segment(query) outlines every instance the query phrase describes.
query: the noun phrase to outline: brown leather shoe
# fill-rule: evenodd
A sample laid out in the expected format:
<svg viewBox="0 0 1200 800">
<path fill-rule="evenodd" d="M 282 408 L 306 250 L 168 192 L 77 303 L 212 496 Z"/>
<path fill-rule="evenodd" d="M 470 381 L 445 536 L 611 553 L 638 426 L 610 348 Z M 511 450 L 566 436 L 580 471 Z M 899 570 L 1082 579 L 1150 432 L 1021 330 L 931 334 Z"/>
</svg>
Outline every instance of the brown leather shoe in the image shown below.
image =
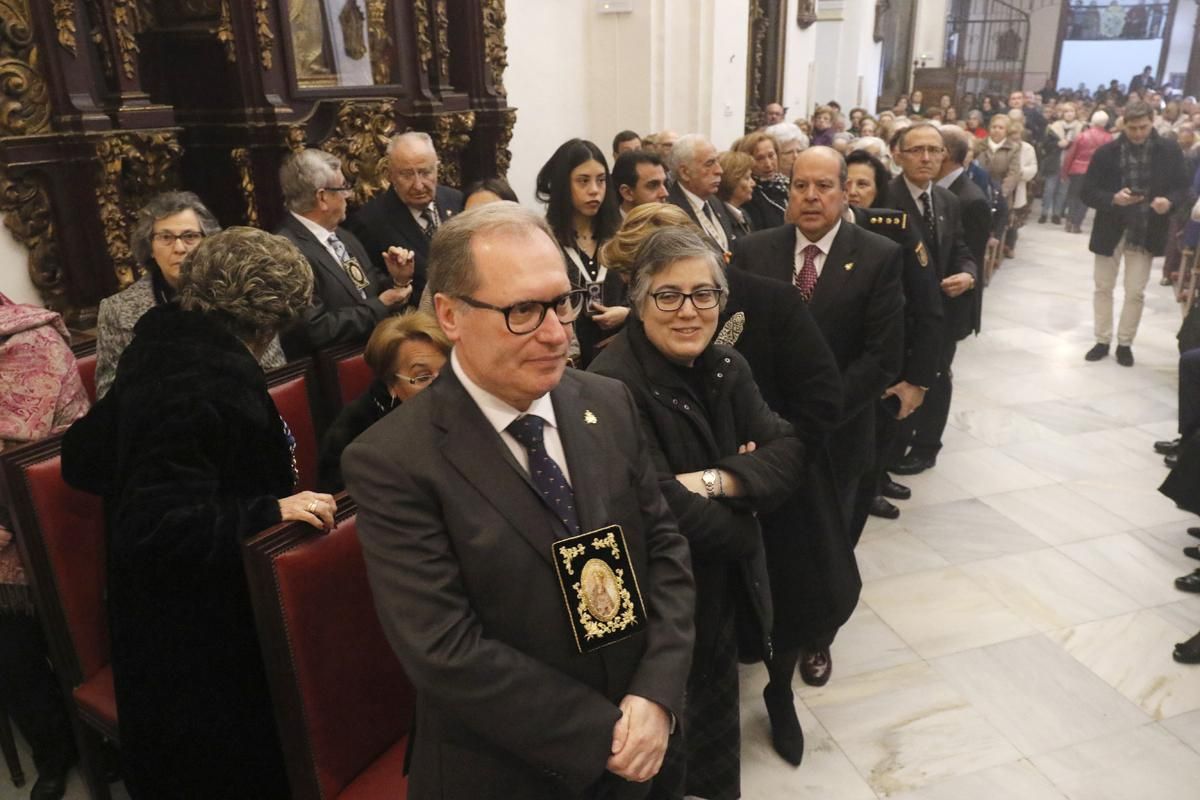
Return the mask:
<svg viewBox="0 0 1200 800">
<path fill-rule="evenodd" d="M 799 672 L 804 682 L 808 685 L 817 687 L 825 685 L 829 681 L 832 670 L 831 652 L 827 649 L 810 652 L 803 653 L 799 662 Z"/>
</svg>

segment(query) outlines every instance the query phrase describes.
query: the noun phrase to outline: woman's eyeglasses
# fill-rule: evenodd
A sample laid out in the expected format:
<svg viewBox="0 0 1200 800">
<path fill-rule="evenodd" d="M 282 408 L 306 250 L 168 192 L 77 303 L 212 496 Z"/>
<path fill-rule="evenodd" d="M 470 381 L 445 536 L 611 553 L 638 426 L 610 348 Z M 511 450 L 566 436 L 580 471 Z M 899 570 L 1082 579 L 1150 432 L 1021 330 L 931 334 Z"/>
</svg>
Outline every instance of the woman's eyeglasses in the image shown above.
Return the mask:
<svg viewBox="0 0 1200 800">
<path fill-rule="evenodd" d="M 393 374 L 398 379 L 405 381 L 414 386 L 424 387 L 436 378 L 439 373 L 433 372 L 431 373 L 426 373 L 414 376 L 408 376 L 398 373 Z"/>
<path fill-rule="evenodd" d="M 152 234 L 151 238 L 154 243 L 160 246 L 167 247 L 174 247 L 177 240 L 182 240 L 185 245 L 189 247 L 195 246 L 204 238 L 204 234 L 199 231 L 184 231 L 183 233 L 177 234 L 167 231 L 159 231 Z"/>
<path fill-rule="evenodd" d="M 671 290 L 667 290 L 651 293 L 656 307 L 662 312 L 672 312 L 680 310 L 686 300 L 690 300 L 694 308 L 698 310 L 708 310 L 718 306 L 724 290 L 717 288 L 703 288 L 687 293 Z"/>
</svg>

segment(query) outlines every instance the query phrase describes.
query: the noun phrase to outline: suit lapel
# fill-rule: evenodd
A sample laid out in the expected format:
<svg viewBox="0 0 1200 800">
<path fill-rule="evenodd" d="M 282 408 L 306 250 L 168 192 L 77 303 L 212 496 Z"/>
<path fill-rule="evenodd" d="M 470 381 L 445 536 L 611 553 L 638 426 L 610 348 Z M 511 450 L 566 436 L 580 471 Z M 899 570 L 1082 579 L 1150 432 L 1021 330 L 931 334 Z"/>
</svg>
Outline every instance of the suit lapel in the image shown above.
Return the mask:
<svg viewBox="0 0 1200 800">
<path fill-rule="evenodd" d="M 542 501 L 527 474 L 514 459 L 507 447 L 459 382 L 452 370 L 446 369 L 429 391 L 437 391 L 440 396 L 433 423 L 443 431 L 442 452 L 454 467 L 510 524 L 517 532 L 547 563 L 551 565 L 551 544 L 561 530 Z M 570 466 L 574 477 L 574 464 Z"/>
<path fill-rule="evenodd" d="M 324 245 L 310 232 L 308 228 L 293 218 L 290 214 L 286 222 L 289 228 L 302 243 L 302 249 L 310 262 L 314 262 L 326 272 L 348 295 L 356 303 L 361 302 L 362 298 L 360 291 L 351 280 L 349 276 Z"/>
<path fill-rule="evenodd" d="M 568 369 L 559 385 L 551 394 L 557 420 L 558 430 L 564 449 L 582 532 L 594 530 L 610 522 L 604 500 L 603 453 L 608 452 L 603 437 L 606 421 L 598 418 L 593 411 L 585 406 L 580 385 Z"/>
<path fill-rule="evenodd" d="M 826 257 L 810 303 L 814 313 L 819 313 L 836 304 L 838 295 L 849 280 L 854 267 L 855 254 L 857 250 L 856 226 L 843 222 L 830 248 L 830 252 Z"/>
<path fill-rule="evenodd" d="M 777 228 L 777 232 L 771 235 L 771 249 L 764 266 L 769 270 L 768 276 L 793 285 L 795 265 L 796 226 L 790 224 L 786 224 Z"/>
</svg>

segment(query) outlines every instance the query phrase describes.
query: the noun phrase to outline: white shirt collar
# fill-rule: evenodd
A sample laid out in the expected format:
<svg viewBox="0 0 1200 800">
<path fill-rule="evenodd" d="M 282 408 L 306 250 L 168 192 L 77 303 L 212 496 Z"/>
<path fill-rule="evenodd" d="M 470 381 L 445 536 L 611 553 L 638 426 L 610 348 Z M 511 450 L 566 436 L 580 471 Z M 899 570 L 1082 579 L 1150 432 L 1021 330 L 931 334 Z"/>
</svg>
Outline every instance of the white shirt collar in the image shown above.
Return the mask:
<svg viewBox="0 0 1200 800">
<path fill-rule="evenodd" d="M 822 238 L 814 242 L 807 239 L 807 237 L 797 228 L 796 244 L 795 251 L 798 257 L 802 250 L 810 244 L 816 245 L 821 251 L 822 255 L 828 255 L 834 240 L 839 232 L 842 221 L 840 218 L 837 222 Z"/>
<path fill-rule="evenodd" d="M 928 192 L 932 201 L 934 183 L 932 179 L 926 187 L 919 187 L 904 176 L 904 181 L 911 195 L 919 210 L 924 210 L 920 204 L 920 194 Z"/>
<path fill-rule="evenodd" d="M 949 189 L 950 187 L 965 170 L 965 167 L 960 166 L 947 174 L 937 181 L 938 186 Z"/>
<path fill-rule="evenodd" d="M 436 201 L 431 201 L 428 205 L 419 209 L 415 209 L 409 205 L 405 204 L 409 211 L 420 228 L 424 229 L 425 225 L 425 221 L 421 215 L 427 210 L 433 212 L 436 218 L 436 211 L 434 207 Z"/>
<path fill-rule="evenodd" d="M 704 210 L 706 203 L 680 183 L 679 187 L 684 194 L 690 204 L 697 215 L 704 214 Z"/>
<path fill-rule="evenodd" d="M 329 230 L 312 220 L 294 212 L 290 212 L 303 226 L 313 234 L 322 245 L 328 246 L 328 241 L 330 236 L 335 235 L 335 231 Z"/>
<path fill-rule="evenodd" d="M 464 388 L 494 429 L 502 434 L 513 421 L 527 414 L 534 414 L 542 418 L 549 427 L 557 428 L 556 418 L 552 401 L 549 393 L 534 400 L 527 411 L 520 411 L 481 387 L 467 375 L 458 358 L 456 349 L 452 349 L 450 358 L 452 370 Z"/>
</svg>

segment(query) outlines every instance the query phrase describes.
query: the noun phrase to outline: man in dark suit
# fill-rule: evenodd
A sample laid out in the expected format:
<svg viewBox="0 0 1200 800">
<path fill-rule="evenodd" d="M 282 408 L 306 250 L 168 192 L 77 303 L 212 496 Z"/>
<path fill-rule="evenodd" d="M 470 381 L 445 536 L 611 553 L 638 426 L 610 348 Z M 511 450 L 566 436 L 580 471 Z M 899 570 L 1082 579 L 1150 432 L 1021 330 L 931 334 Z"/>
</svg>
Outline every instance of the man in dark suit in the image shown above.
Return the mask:
<svg viewBox="0 0 1200 800">
<path fill-rule="evenodd" d="M 945 126 L 940 130 L 946 151 L 942 166 L 939 172 L 938 185 L 951 191 L 959 201 L 965 244 L 977 268 L 981 271 L 985 262 L 988 244 L 994 224 L 990 198 L 972 178 L 965 167 L 973 137 L 964 130 L 955 126 Z M 977 334 L 981 329 L 981 319 L 984 285 L 980 280 L 972 292 L 972 328 Z"/>
<path fill-rule="evenodd" d="M 412 255 L 397 248 L 390 252 L 383 269 L 375 268 L 357 237 L 340 225 L 346 214 L 346 198 L 351 189 L 335 156 L 316 149 L 307 149 L 289 157 L 281 167 L 280 178 L 287 214 L 276 232 L 292 241 L 308 259 L 315 277 L 312 305 L 297 325 L 282 335 L 281 340 L 289 359 L 301 357 L 317 349 L 335 344 L 366 340 L 381 319 L 404 306 L 412 294 Z"/>
<path fill-rule="evenodd" d="M 1122 136 L 1096 149 L 1083 180 L 1082 198 L 1085 204 L 1097 210 L 1088 247 L 1094 255 L 1094 325 L 1096 343 L 1084 357 L 1089 362 L 1107 357 L 1113 335 L 1113 293 L 1123 261 L 1124 300 L 1118 320 L 1116 357 L 1119 365 L 1133 367 L 1132 342 L 1135 338 L 1144 307 L 1144 292 L 1150 276 L 1152 259 L 1165 253 L 1171 210 L 1186 203 L 1189 184 L 1182 152 L 1176 142 L 1161 136 L 1153 129 L 1153 108 L 1146 103 L 1135 101 L 1125 106 Z"/>
<path fill-rule="evenodd" d="M 662 497 L 630 392 L 615 381 L 565 368 L 570 325 L 584 305 L 581 293 L 572 291 L 558 246 L 541 216 L 510 203 L 482 207 L 447 223 L 433 245 L 431 283 L 439 323 L 454 343 L 451 364 L 433 385 L 360 436 L 342 456 L 348 489 L 359 505 L 359 530 L 380 620 L 418 693 L 409 796 L 461 799 L 644 797 L 665 756 L 681 708 L 693 643 L 694 592 L 688 547 Z M 585 559 L 623 559 L 622 577 L 609 575 L 612 593 L 585 603 L 584 591 L 606 572 Z M 584 534 L 615 523 L 623 530 L 624 547 L 600 547 Z M 636 612 L 633 594 L 645 608 Z"/>
<path fill-rule="evenodd" d="M 679 138 L 673 146 L 668 160 L 674 180 L 669 189 L 667 200 L 685 211 L 713 245 L 722 253 L 730 252 L 736 236 L 732 222 L 717 195 L 723 171 L 717 158 L 717 149 L 707 138 L 699 134 L 688 134 Z"/>
<path fill-rule="evenodd" d="M 385 255 L 390 247 L 397 246 L 415 254 L 413 292 L 408 304 L 418 305 L 426 280 L 427 261 L 432 236 L 443 222 L 464 209 L 464 198 L 459 190 L 438 184 L 439 161 L 431 138 L 426 133 L 411 131 L 393 137 L 388 144 L 387 153 L 390 190 L 379 192 L 348 219 L 346 225 L 363 243 L 372 261 L 380 271 L 386 268 Z"/>
<path fill-rule="evenodd" d="M 846 172 L 844 158 L 830 147 L 813 147 L 798 154 L 793 164 L 787 218 L 790 224 L 743 236 L 734 244 L 733 265 L 795 286 L 806 302 L 841 371 L 843 385 L 841 415 L 829 443 L 836 492 L 840 501 L 839 522 L 844 530 L 853 516 L 857 485 L 873 463 L 875 404 L 897 373 L 902 362 L 904 301 L 901 286 L 902 255 L 899 245 L 844 221 Z M 771 680 L 765 693 L 777 747 L 786 759 L 786 744 L 798 734 L 799 726 L 792 703 L 791 680 L 799 660 L 802 679 L 813 685 L 824 685 L 831 673 L 830 647 L 837 630 L 815 630 L 804 621 L 781 610 L 776 616 L 776 656 L 767 664 Z M 775 570 L 786 575 L 786 565 Z"/>
<path fill-rule="evenodd" d="M 903 130 L 894 149 L 903 172 L 889 187 L 889 202 L 898 209 L 906 212 L 918 223 L 942 292 L 944 308 L 944 327 L 937 377 L 927 393 L 921 408 L 906 420 L 901 432 L 901 443 L 912 442 L 909 452 L 892 465 L 890 471 L 902 475 L 916 474 L 933 466 L 941 446 L 941 437 L 948 419 L 951 397 L 951 366 L 959 340 L 966 337 L 973 329 L 974 299 L 972 292 L 976 284 L 978 268 L 965 242 L 959 202 L 953 193 L 935 183 L 945 152 L 942 136 L 937 127 L 927 123 L 921 123 Z"/>
</svg>

